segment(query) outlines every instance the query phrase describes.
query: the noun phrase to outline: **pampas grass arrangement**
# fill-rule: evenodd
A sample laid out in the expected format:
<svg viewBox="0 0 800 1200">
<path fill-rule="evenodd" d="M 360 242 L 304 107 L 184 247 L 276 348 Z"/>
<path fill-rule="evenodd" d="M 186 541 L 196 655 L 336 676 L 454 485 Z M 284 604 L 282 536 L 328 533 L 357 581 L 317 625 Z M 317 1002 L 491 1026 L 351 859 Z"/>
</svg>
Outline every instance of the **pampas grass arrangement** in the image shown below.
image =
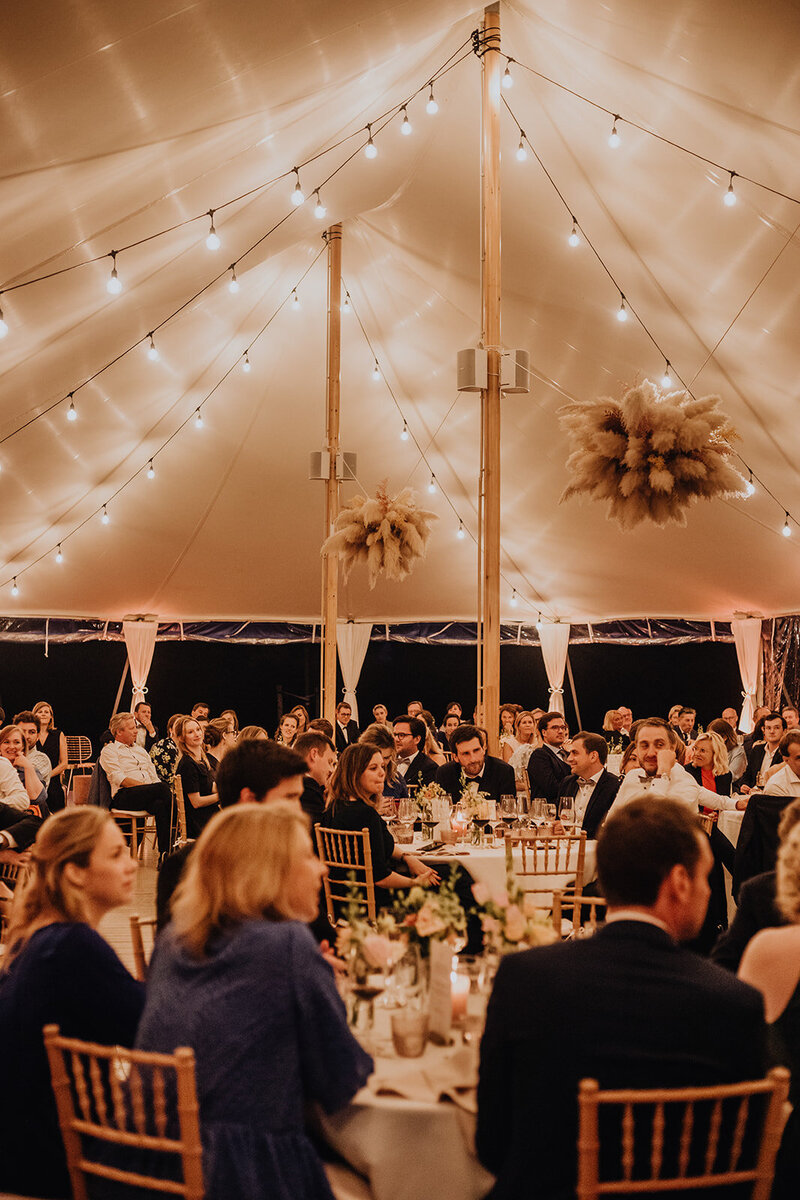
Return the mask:
<svg viewBox="0 0 800 1200">
<path fill-rule="evenodd" d="M 662 527 L 670 522 L 686 525 L 686 511 L 696 500 L 745 495 L 745 480 L 730 464 L 731 442 L 738 434 L 720 409 L 718 396 L 694 398 L 684 390 L 663 394 L 649 379 L 629 390 L 619 402 L 607 397 L 566 405 L 559 410 L 559 417 L 572 448 L 566 464 L 572 480 L 560 500 L 583 494 L 607 502 L 608 515 L 628 531 L 646 520 Z"/>
<path fill-rule="evenodd" d="M 437 514 L 418 508 L 412 488 L 405 488 L 396 498 L 390 499 L 383 483 L 374 497 L 356 496 L 344 505 L 334 524 L 334 532 L 323 544 L 321 554 L 340 553 L 346 579 L 358 561 L 366 562 L 370 588 L 374 588 L 380 573 L 384 573 L 388 580 L 401 581 L 407 577 L 418 559 L 424 557 L 433 521 L 437 519 Z"/>
</svg>

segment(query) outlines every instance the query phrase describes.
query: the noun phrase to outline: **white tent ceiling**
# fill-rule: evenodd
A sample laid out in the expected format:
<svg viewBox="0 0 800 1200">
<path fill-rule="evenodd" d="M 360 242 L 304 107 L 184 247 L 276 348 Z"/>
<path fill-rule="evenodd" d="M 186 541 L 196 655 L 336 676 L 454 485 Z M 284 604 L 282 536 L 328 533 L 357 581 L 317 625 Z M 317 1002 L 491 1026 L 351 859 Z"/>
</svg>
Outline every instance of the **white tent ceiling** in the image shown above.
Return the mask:
<svg viewBox="0 0 800 1200">
<path fill-rule="evenodd" d="M 5 614 L 118 617 L 140 611 L 171 618 L 315 619 L 319 613 L 323 486 L 307 480 L 308 455 L 324 437 L 326 272 L 320 229 L 333 220 L 344 222 L 343 275 L 386 378 L 372 380 L 373 356 L 354 318 L 344 322 L 341 436 L 365 488 L 413 486 L 440 517 L 426 559 L 404 585 L 380 583 L 372 593 L 359 572 L 342 591 L 341 615 L 387 621 L 475 617 L 475 544 L 455 537 L 459 517 L 474 535 L 479 397 L 455 391 L 455 351 L 479 341 L 479 60 L 470 54 L 437 82 L 438 115 L 428 116 L 423 91 L 408 106 L 414 134 L 402 137 L 398 118 L 376 135 L 377 159 L 366 161 L 358 133 L 301 170 L 306 195 L 344 164 L 322 191 L 329 216 L 290 204 L 294 177 L 263 185 L 355 133 L 416 91 L 466 41 L 482 15 L 463 0 L 294 0 L 181 0 L 31 0 L 4 6 L 0 21 L 0 301 L 10 333 L 0 344 L 0 607 Z M 503 616 L 587 620 L 638 615 L 728 618 L 735 612 L 797 612 L 800 536 L 781 537 L 785 509 L 799 518 L 797 430 L 800 204 L 738 178 L 736 207 L 722 206 L 729 174 L 685 152 L 682 146 L 790 197 L 800 196 L 800 16 L 793 2 L 523 0 L 501 6 L 504 51 L 518 61 L 507 102 L 597 251 L 568 245 L 569 215 L 534 157 L 517 163 L 518 126 L 503 118 L 503 340 L 531 352 L 532 392 L 503 400 Z M 566 397 L 618 396 L 641 377 L 660 378 L 664 360 L 636 320 L 618 324 L 619 287 L 682 379 L 698 394 L 719 393 L 742 438 L 737 448 L 763 484 L 751 499 L 696 506 L 685 529 L 618 531 L 597 504 L 560 501 L 568 451 L 555 414 Z M 15 286 L 174 227 L 118 256 L 122 295 L 108 296 L 109 258 L 20 288 Z M 222 249 L 206 250 L 207 218 L 180 225 L 214 207 Z M 298 312 L 285 305 L 257 337 L 308 267 Z M 236 259 L 240 292 L 210 281 Z M 622 113 L 620 148 L 609 150 L 610 117 Z M 154 328 L 161 359 L 149 362 L 142 340 Z M 400 434 L 404 415 L 427 460 Z M 199 430 L 192 415 L 211 389 Z M 80 419 L 65 420 L 71 390 Z M 238 369 L 248 345 L 252 372 Z M 428 496 L 431 469 L 440 489 Z"/>
</svg>

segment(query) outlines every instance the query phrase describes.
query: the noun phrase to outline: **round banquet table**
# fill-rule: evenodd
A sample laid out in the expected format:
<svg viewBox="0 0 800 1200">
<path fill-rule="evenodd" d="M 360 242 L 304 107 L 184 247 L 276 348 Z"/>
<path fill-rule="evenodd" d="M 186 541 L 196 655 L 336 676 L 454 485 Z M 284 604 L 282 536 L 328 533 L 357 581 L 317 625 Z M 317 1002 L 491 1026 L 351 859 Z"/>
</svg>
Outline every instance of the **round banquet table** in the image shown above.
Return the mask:
<svg viewBox="0 0 800 1200">
<path fill-rule="evenodd" d="M 432 854 L 420 853 L 425 862 L 442 873 L 440 868 L 456 864 L 467 870 L 476 882 L 485 883 L 494 892 L 506 890 L 506 853 L 504 844 L 498 847 L 459 845 L 457 849 L 446 848 L 446 853 L 438 852 Z M 537 887 L 549 886 L 554 890 L 564 890 L 574 882 L 574 873 L 543 875 L 537 878 Z M 587 841 L 584 862 L 584 885 L 594 878 L 596 858 L 596 841 Z"/>
</svg>

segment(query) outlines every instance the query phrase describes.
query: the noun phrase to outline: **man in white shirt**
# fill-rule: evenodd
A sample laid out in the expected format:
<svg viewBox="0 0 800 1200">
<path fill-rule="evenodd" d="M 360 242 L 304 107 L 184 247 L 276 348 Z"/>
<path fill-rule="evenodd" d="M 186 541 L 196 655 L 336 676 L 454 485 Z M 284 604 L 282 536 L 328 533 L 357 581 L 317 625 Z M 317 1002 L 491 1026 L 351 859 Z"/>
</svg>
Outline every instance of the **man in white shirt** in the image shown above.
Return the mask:
<svg viewBox="0 0 800 1200">
<path fill-rule="evenodd" d="M 800 714 L 797 708 L 790 706 L 785 706 L 781 713 L 786 724 L 787 730 L 791 730 L 800 727 Z"/>
<path fill-rule="evenodd" d="M 136 719 L 132 713 L 120 713 L 111 718 L 110 728 L 115 740 L 104 747 L 98 761 L 109 780 L 114 808 L 145 811 L 155 815 L 158 846 L 162 856 L 169 850 L 170 832 L 171 794 L 168 785 L 160 780 L 150 755 L 136 744 Z"/>
<path fill-rule="evenodd" d="M 633 721 L 632 711 L 629 707 L 623 706 L 618 706 L 617 711 L 622 718 L 621 732 L 623 732 L 630 738 Z"/>
<path fill-rule="evenodd" d="M 34 768 L 45 789 L 49 786 L 51 775 L 52 765 L 48 756 L 38 748 L 39 724 L 35 715 L 29 711 L 24 711 L 14 716 L 14 722 L 19 728 L 23 735 L 26 745 L 25 756 Z"/>
<path fill-rule="evenodd" d="M 673 799 L 695 809 L 701 806 L 717 810 L 746 808 L 746 797 L 739 800 L 719 795 L 704 788 L 676 761 L 675 749 L 677 734 L 667 722 L 660 718 L 647 718 L 638 725 L 636 736 L 636 753 L 641 769 L 628 772 L 621 785 L 611 809 L 615 812 L 644 790 L 656 797 Z"/>
<path fill-rule="evenodd" d="M 756 742 L 748 753 L 748 763 L 739 783 L 739 791 L 746 793 L 766 782 L 767 774 L 772 767 L 782 765 L 779 747 L 786 728 L 785 719 L 777 712 L 769 712 L 763 722 L 763 744 Z"/>
<path fill-rule="evenodd" d="M 795 728 L 787 731 L 780 742 L 780 752 L 784 760 L 784 764 L 775 774 L 770 776 L 768 781 L 764 786 L 763 791 L 770 795 L 800 797 L 800 729 Z"/>
<path fill-rule="evenodd" d="M 568 759 L 572 772 L 562 783 L 559 793 L 559 799 L 569 796 L 574 797 L 575 815 L 576 824 L 584 829 L 588 839 L 595 839 L 620 786 L 620 779 L 605 769 L 608 751 L 605 738 L 598 734 L 582 731 L 574 735 L 571 741 Z"/>
</svg>

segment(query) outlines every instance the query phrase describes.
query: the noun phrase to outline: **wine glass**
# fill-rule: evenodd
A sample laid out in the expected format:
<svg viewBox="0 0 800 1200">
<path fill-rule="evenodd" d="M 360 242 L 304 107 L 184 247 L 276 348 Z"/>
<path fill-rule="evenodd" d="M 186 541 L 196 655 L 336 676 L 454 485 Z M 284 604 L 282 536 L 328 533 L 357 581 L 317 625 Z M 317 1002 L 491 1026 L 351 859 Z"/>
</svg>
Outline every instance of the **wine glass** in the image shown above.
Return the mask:
<svg viewBox="0 0 800 1200">
<path fill-rule="evenodd" d="M 502 795 L 500 799 L 500 810 L 502 819 L 509 831 L 511 831 L 516 823 L 517 819 L 516 795 Z"/>
<path fill-rule="evenodd" d="M 562 825 L 568 834 L 574 831 L 576 820 L 576 814 L 574 801 L 572 797 L 562 797 L 559 818 Z"/>
<path fill-rule="evenodd" d="M 414 800 L 410 798 L 401 798 L 399 801 L 397 815 L 399 823 L 403 825 L 412 825 L 416 819 L 417 811 L 416 804 Z"/>
</svg>

